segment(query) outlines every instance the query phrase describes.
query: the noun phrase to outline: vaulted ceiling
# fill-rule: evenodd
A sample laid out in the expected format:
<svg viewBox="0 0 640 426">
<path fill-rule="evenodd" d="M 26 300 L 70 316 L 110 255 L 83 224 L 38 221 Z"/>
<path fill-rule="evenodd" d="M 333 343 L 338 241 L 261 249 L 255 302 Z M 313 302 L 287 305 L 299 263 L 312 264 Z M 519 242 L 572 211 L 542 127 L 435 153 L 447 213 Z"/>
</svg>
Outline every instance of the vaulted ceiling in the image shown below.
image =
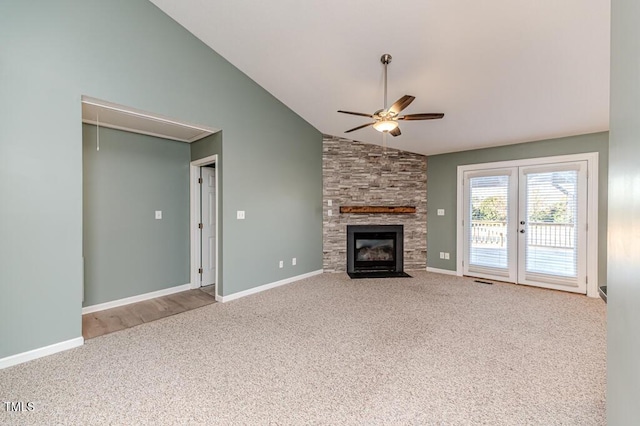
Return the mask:
<svg viewBox="0 0 640 426">
<path fill-rule="evenodd" d="M 403 113 L 444 112 L 443 120 L 401 122 L 402 136 L 388 138 L 388 146 L 427 155 L 609 130 L 610 0 L 397 0 L 392 2 L 379 0 L 276 0 L 268 1 L 246 0 L 150 0 L 157 6 L 323 133 L 340 136 L 375 144 L 382 144 L 382 135 L 370 127 L 345 135 L 343 131 L 367 122 L 368 118 L 338 114 L 339 109 L 371 113 L 383 107 L 383 69 L 379 56 L 388 52 L 394 57 L 389 67 L 389 103 L 407 93 L 417 98 Z"/>
</svg>

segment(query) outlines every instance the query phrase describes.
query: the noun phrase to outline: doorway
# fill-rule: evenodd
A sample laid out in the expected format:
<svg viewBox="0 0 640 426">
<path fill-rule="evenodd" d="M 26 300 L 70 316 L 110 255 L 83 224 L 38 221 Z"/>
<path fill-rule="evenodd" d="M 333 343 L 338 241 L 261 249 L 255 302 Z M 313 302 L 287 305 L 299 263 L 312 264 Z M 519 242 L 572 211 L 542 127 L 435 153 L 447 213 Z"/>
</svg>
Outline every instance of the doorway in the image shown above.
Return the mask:
<svg viewBox="0 0 640 426">
<path fill-rule="evenodd" d="M 592 276 L 593 285 L 597 282 L 597 231 L 597 200 L 597 177 L 589 179 L 589 173 L 598 155 L 583 154 L 577 155 L 459 167 L 459 225 L 458 244 L 459 275 L 464 275 L 591 295 L 595 290 L 588 291 L 588 277 Z M 595 261 L 588 260 L 595 255 Z"/>
<path fill-rule="evenodd" d="M 218 266 L 219 249 L 218 242 L 219 213 L 218 202 L 218 155 L 213 155 L 190 163 L 191 207 L 191 278 L 192 288 L 200 288 L 215 296 L 219 301 L 218 285 L 219 281 Z"/>
<path fill-rule="evenodd" d="M 83 162 L 83 313 L 95 312 L 187 290 L 191 287 L 189 263 L 185 261 L 190 246 L 189 231 L 185 228 L 191 217 L 188 207 L 190 195 L 187 191 L 189 172 L 186 166 L 190 162 L 192 148 L 188 145 L 217 133 L 219 129 L 184 122 L 180 120 L 82 95 L 81 102 L 83 137 L 82 153 Z"/>
</svg>

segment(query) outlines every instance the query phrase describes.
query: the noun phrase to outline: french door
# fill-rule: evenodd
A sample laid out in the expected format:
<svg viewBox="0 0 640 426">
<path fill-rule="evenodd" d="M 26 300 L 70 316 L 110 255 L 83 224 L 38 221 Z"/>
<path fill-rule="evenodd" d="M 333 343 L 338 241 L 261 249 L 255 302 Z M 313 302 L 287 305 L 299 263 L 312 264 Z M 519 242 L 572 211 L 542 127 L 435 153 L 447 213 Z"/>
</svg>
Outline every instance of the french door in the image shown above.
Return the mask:
<svg viewBox="0 0 640 426">
<path fill-rule="evenodd" d="M 463 190 L 464 210 L 462 223 L 464 235 L 463 271 L 465 275 L 581 293 L 586 293 L 587 223 L 587 161 L 542 164 L 471 171 L 465 171 L 463 177 Z"/>
</svg>

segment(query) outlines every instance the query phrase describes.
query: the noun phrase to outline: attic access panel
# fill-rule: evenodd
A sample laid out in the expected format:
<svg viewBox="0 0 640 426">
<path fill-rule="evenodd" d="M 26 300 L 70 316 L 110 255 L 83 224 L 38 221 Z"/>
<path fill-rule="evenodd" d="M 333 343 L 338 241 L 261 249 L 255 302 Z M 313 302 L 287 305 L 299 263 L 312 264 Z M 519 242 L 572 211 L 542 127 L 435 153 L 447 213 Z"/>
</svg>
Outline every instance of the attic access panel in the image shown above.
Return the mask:
<svg viewBox="0 0 640 426">
<path fill-rule="evenodd" d="M 82 122 L 84 123 L 136 133 L 173 140 L 187 143 L 191 143 L 208 136 L 219 131 L 219 129 L 174 120 L 160 115 L 89 97 L 82 95 Z"/>
</svg>

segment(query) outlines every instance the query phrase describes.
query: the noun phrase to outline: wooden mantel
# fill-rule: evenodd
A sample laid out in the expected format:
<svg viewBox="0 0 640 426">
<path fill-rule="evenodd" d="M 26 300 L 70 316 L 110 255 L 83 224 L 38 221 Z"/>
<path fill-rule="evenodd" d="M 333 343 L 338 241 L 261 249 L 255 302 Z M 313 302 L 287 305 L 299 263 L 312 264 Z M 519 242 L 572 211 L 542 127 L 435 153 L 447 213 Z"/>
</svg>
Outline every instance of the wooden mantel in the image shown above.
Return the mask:
<svg viewBox="0 0 640 426">
<path fill-rule="evenodd" d="M 416 207 L 412 206 L 340 206 L 340 213 L 363 214 L 416 214 Z"/>
</svg>

